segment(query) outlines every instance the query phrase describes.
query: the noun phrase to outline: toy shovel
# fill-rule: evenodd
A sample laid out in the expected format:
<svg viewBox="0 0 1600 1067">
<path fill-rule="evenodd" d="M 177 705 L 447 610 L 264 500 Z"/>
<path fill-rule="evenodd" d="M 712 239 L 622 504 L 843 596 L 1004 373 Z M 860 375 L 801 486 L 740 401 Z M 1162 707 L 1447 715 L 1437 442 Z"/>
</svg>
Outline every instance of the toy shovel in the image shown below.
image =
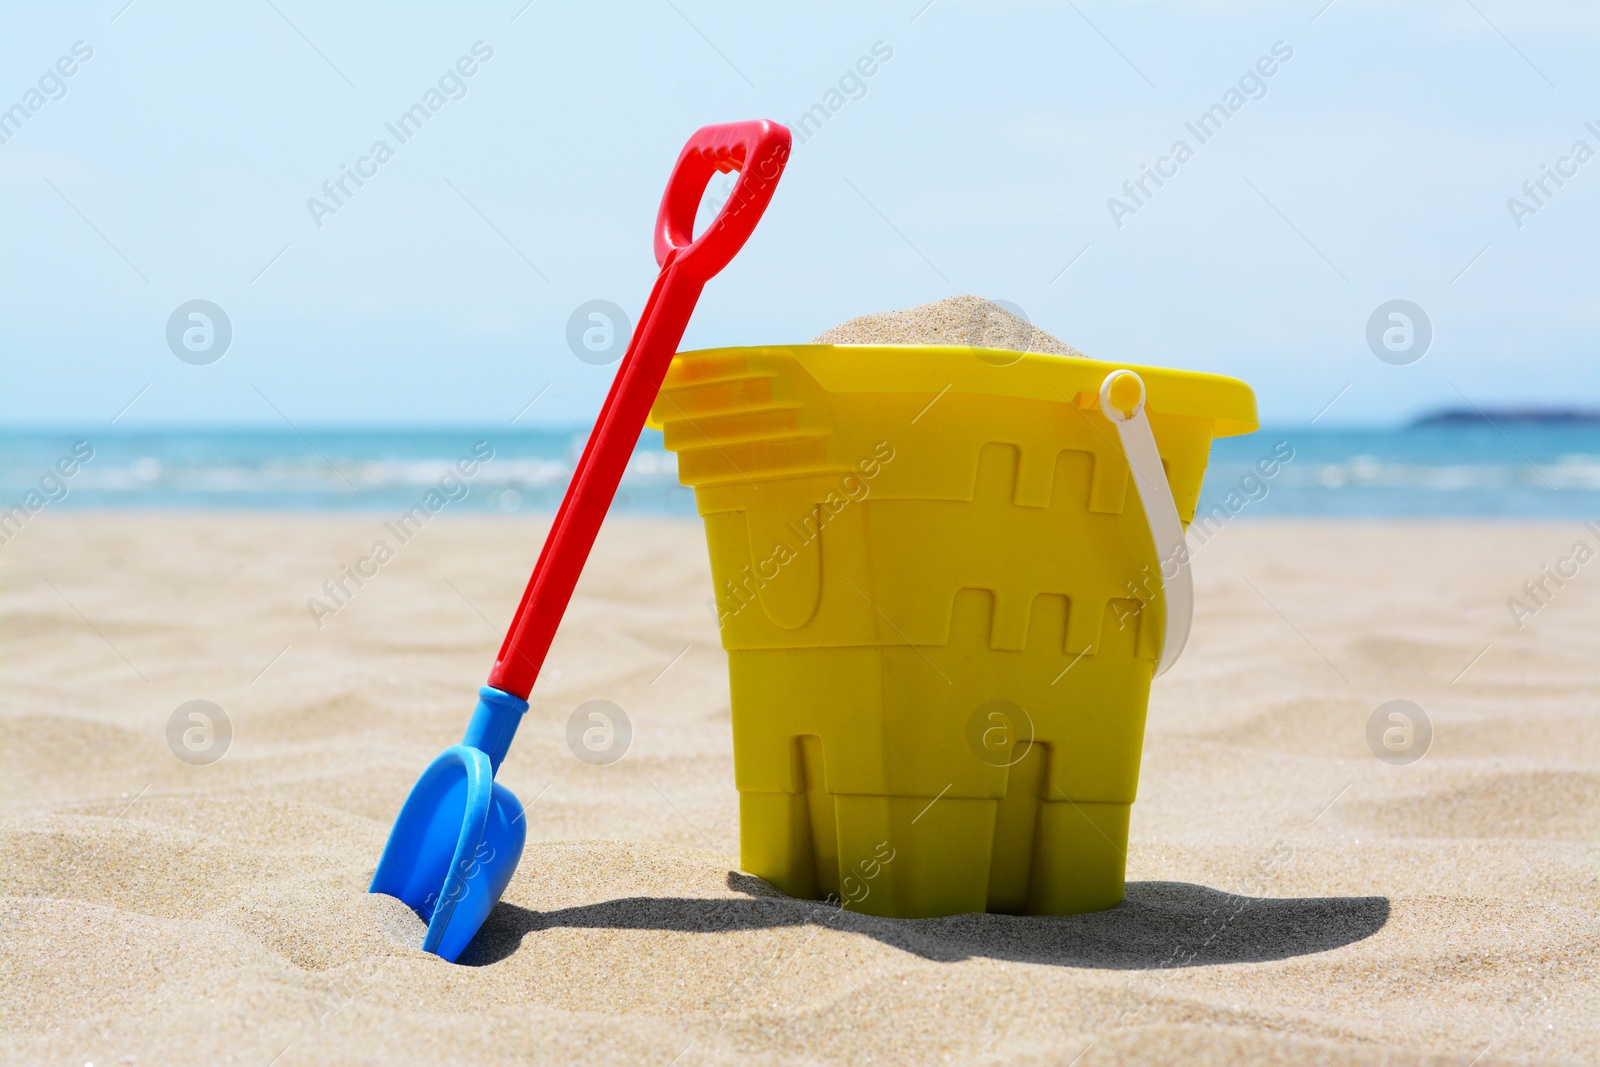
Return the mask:
<svg viewBox="0 0 1600 1067">
<path fill-rule="evenodd" d="M 425 769 L 401 808 L 368 890 L 402 899 L 429 923 L 422 948 L 453 962 L 475 935 L 511 879 L 525 844 L 524 810 L 517 798 L 494 778 L 528 706 L 527 699 L 702 288 L 743 247 L 770 200 L 790 153 L 791 135 L 782 125 L 765 120 L 703 127 L 686 143 L 667 184 L 655 227 L 654 248 L 660 271 L 505 639 L 461 743 L 444 751 Z M 740 171 L 729 199 L 699 238 L 692 235 L 700 199 L 714 172 Z"/>
</svg>

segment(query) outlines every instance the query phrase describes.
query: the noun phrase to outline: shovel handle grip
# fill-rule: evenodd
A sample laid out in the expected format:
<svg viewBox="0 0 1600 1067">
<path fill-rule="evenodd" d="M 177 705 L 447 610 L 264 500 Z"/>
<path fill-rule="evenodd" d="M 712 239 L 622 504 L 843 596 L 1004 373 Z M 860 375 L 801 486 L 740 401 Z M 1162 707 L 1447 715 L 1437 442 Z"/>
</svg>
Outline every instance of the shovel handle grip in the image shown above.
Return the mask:
<svg viewBox="0 0 1600 1067">
<path fill-rule="evenodd" d="M 791 131 L 767 119 L 702 127 L 685 144 L 666 187 L 655 227 L 654 250 L 658 264 L 664 269 L 675 251 L 678 266 L 704 284 L 730 262 L 750 236 L 772 196 L 791 151 Z M 736 171 L 740 174 L 726 202 L 699 238 L 692 235 L 695 218 L 706 187 L 715 174 Z"/>
<path fill-rule="evenodd" d="M 788 129 L 767 120 L 703 127 L 692 136 L 679 157 L 664 194 L 655 231 L 655 251 L 661 269 L 590 436 L 488 680 L 490 688 L 527 700 L 653 403 L 705 283 L 731 261 L 753 231 L 769 201 L 788 158 L 791 140 Z M 715 172 L 738 169 L 741 177 L 713 223 L 698 237 L 691 236 L 694 218 L 703 190 Z"/>
</svg>

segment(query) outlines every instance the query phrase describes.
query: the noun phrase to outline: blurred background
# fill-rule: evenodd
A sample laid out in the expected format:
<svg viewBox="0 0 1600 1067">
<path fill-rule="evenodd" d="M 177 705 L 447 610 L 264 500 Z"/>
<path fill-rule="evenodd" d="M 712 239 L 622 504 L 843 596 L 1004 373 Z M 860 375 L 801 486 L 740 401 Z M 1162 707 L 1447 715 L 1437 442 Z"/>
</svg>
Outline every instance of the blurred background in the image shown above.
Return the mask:
<svg viewBox="0 0 1600 1067">
<path fill-rule="evenodd" d="M 1003 302 L 1092 357 L 1240 376 L 1257 390 L 1264 430 L 1217 444 L 1202 506 L 1240 514 L 1575 516 L 1600 513 L 1600 268 L 1593 253 L 1600 179 L 1600 7 L 1574 3 L 1108 3 L 741 5 L 672 0 L 615 6 L 536 2 L 326 5 L 290 0 L 219 5 L 116 0 L 105 3 L 8 5 L 0 38 L 0 323 L 0 507 L 402 509 L 482 440 L 495 449 L 456 508 L 510 512 L 554 507 L 656 272 L 649 237 L 663 183 L 685 138 L 702 124 L 766 116 L 797 130 L 794 159 L 755 238 L 704 294 L 684 347 L 804 341 L 842 320 L 969 292 Z M 618 503 L 629 510 L 692 512 L 658 436 L 646 431 Z M 1240 480 L 1284 443 L 1294 457 L 1261 483 Z"/>
</svg>

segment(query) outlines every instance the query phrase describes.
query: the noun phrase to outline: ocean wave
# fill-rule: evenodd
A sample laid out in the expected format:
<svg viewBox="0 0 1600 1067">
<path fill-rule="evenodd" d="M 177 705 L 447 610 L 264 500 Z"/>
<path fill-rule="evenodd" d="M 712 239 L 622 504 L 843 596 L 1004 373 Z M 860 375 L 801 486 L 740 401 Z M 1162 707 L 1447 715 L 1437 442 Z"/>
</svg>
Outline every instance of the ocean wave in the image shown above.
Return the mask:
<svg viewBox="0 0 1600 1067">
<path fill-rule="evenodd" d="M 1383 461 L 1371 456 L 1358 456 L 1345 461 L 1285 466 L 1276 480 L 1280 485 L 1301 489 L 1338 490 L 1348 488 L 1410 489 L 1437 492 L 1480 492 L 1498 489 L 1531 488 L 1558 491 L 1600 491 L 1600 456 L 1574 455 L 1561 457 L 1554 462 L 1509 464 L 1424 464 Z"/>
<path fill-rule="evenodd" d="M 205 494 L 255 494 L 321 492 L 344 493 L 415 488 L 420 492 L 438 485 L 442 479 L 457 474 L 454 459 L 360 460 L 285 458 L 252 463 L 224 462 L 217 464 L 163 461 L 148 455 L 130 463 L 86 465 L 72 482 L 75 490 L 158 493 L 163 491 Z M 461 479 L 469 485 L 502 489 L 535 490 L 566 486 L 576 463 L 552 458 L 495 459 L 480 466 L 472 477 Z M 624 483 L 677 482 L 676 455 L 641 452 L 633 456 L 625 473 Z"/>
<path fill-rule="evenodd" d="M 0 507 L 43 493 L 65 508 L 128 508 L 404 511 L 447 478 L 478 439 L 494 443 L 495 457 L 479 465 L 458 507 L 467 510 L 543 512 L 557 508 L 586 442 L 583 432 L 533 430 L 491 433 L 468 430 L 319 430 L 311 440 L 289 431 L 221 430 L 119 431 L 80 435 L 62 431 L 0 431 Z M 1587 517 L 1600 512 L 1600 435 L 1586 426 L 1511 431 L 1466 427 L 1421 431 L 1275 429 L 1214 442 L 1200 502 L 1209 509 L 1233 491 L 1252 496 L 1250 515 L 1493 516 Z M 659 434 L 647 430 L 635 449 L 613 506 L 623 512 L 693 514 L 695 494 L 678 484 L 676 454 L 665 451 Z M 80 438 L 93 440 L 93 457 L 60 485 L 43 481 Z M 1277 441 L 1293 442 L 1293 460 L 1275 463 L 1271 479 L 1258 474 L 1264 457 Z"/>
</svg>

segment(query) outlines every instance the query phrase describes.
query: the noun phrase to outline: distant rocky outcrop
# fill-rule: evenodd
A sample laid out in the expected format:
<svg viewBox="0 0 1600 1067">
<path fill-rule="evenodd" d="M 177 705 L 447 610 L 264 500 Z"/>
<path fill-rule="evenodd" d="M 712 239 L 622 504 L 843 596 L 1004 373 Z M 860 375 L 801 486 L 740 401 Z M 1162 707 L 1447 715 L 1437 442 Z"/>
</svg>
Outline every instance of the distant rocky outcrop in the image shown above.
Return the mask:
<svg viewBox="0 0 1600 1067">
<path fill-rule="evenodd" d="M 1413 428 L 1445 426 L 1493 424 L 1498 425 L 1549 425 L 1556 426 L 1589 425 L 1600 426 L 1600 409 L 1519 407 L 1490 409 L 1464 408 L 1445 409 L 1422 417 L 1411 424 Z"/>
</svg>

